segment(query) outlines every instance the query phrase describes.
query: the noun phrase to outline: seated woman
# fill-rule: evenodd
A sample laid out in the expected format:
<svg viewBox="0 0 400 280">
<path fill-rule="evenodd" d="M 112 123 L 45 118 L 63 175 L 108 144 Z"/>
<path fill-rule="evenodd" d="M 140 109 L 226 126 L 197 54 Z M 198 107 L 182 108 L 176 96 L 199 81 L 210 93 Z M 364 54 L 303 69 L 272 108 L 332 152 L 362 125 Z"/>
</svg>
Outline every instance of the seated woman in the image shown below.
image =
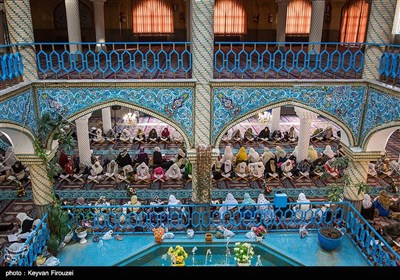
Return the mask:
<svg viewBox="0 0 400 280">
<path fill-rule="evenodd" d="M 267 126 L 259 132 L 258 137 L 257 135 L 258 140 L 263 141 L 265 142 L 270 140 L 270 131 L 268 126 Z"/>
<path fill-rule="evenodd" d="M 297 201 L 298 204 L 293 207 L 293 211 L 295 212 L 298 211 L 296 214 L 296 218 L 300 220 L 303 216 L 306 220 L 310 219 L 313 213 L 313 211 L 307 211 L 307 210 L 312 208 L 311 203 L 310 205 L 310 200 L 307 199 L 305 194 L 303 193 L 299 193 Z"/>
<path fill-rule="evenodd" d="M 96 134 L 93 138 L 93 141 L 96 143 L 103 143 L 105 141 L 105 137 L 104 139 L 102 129 L 98 128 L 96 130 Z"/>
<path fill-rule="evenodd" d="M 248 159 L 248 163 L 255 163 L 261 161 L 260 159 L 260 155 L 256 152 L 254 148 L 251 147 L 249 150 Z"/>
<path fill-rule="evenodd" d="M 292 178 L 294 174 L 294 165 L 292 161 L 293 160 L 288 159 L 280 166 L 283 176 L 283 178 L 288 178 L 292 179 Z"/>
<path fill-rule="evenodd" d="M 259 216 L 258 219 L 262 217 L 267 221 L 273 216 L 273 212 L 274 210 L 272 205 L 268 199 L 267 199 L 263 193 L 258 194 L 257 203 L 260 206 L 257 206 L 257 210 L 261 211 L 261 213 L 257 216 Z"/>
<path fill-rule="evenodd" d="M 297 166 L 297 170 L 301 177 L 309 178 L 311 169 L 311 162 L 307 159 L 303 159 Z"/>
<path fill-rule="evenodd" d="M 315 161 L 318 157 L 318 153 L 315 149 L 313 145 L 310 145 L 308 149 L 308 153 L 307 157 L 310 159 L 311 163 Z"/>
<path fill-rule="evenodd" d="M 182 143 L 183 141 L 183 139 L 180 133 L 176 130 L 174 130 L 171 134 L 171 141 L 175 143 Z"/>
<path fill-rule="evenodd" d="M 316 128 L 313 132 L 310 138 L 315 141 L 315 140 L 319 140 L 319 141 L 323 139 L 323 135 L 322 135 L 324 130 L 321 128 Z"/>
<path fill-rule="evenodd" d="M 231 178 L 231 174 L 233 169 L 232 162 L 229 160 L 227 160 L 222 164 L 221 169 L 221 176 L 225 179 Z"/>
<path fill-rule="evenodd" d="M 118 155 L 115 161 L 117 162 L 118 166 L 122 168 L 128 165 L 131 166 L 132 166 L 133 162 L 131 156 L 129 154 L 127 149 L 125 147 Z"/>
<path fill-rule="evenodd" d="M 279 146 L 276 146 L 275 156 L 277 164 L 279 165 L 287 160 L 287 156 L 286 151 Z"/>
<path fill-rule="evenodd" d="M 382 227 L 382 236 L 389 245 L 391 246 L 399 244 L 400 240 L 400 222 L 398 222 L 388 225 Z M 397 244 L 394 243 L 396 242 Z"/>
<path fill-rule="evenodd" d="M 9 177 L 8 179 L 12 179 L 10 177 L 14 177 L 15 179 L 13 180 L 21 181 L 26 178 L 26 173 L 25 168 L 22 163 L 22 162 L 18 160 L 14 164 L 11 168 L 11 174 Z M 68 165 L 69 161 L 69 159 L 67 163 Z M 65 166 L 64 167 L 65 169 Z"/>
<path fill-rule="evenodd" d="M 244 141 L 247 142 L 253 142 L 255 139 L 255 133 L 254 133 L 252 128 L 250 127 L 245 131 L 244 136 Z"/>
<path fill-rule="evenodd" d="M 297 133 L 296 132 L 294 126 L 291 126 L 287 132 L 287 136 L 285 140 L 291 142 L 296 142 L 298 139 Z"/>
<path fill-rule="evenodd" d="M 189 161 L 188 160 L 185 166 L 184 174 L 183 175 L 184 179 L 188 180 L 192 179 L 192 163 Z"/>
<path fill-rule="evenodd" d="M 182 204 L 180 200 L 178 200 L 175 196 L 171 194 L 170 196 L 169 194 L 168 205 L 170 207 L 166 208 L 167 213 L 168 212 L 177 211 L 183 211 L 185 210 L 184 207 L 181 207 Z"/>
<path fill-rule="evenodd" d="M 112 179 L 116 179 L 116 175 L 118 174 L 118 165 L 114 159 L 107 164 L 107 172 L 105 174 L 105 180 Z"/>
<path fill-rule="evenodd" d="M 135 177 L 136 181 L 143 181 L 147 182 L 150 181 L 151 177 L 149 170 L 149 168 L 145 162 L 143 162 L 137 166 L 136 171 L 136 175 Z"/>
<path fill-rule="evenodd" d="M 364 197 L 362 203 L 361 210 L 360 214 L 366 219 L 373 220 L 374 218 L 374 212 L 373 201 L 370 196 L 369 194 L 364 194 Z"/>
<path fill-rule="evenodd" d="M 327 141 L 334 140 L 334 138 L 335 138 L 333 133 L 333 129 L 331 125 L 328 125 L 325 129 L 322 134 L 323 140 Z"/>
<path fill-rule="evenodd" d="M 334 163 L 336 159 L 334 158 L 333 158 L 329 160 L 324 164 L 324 167 L 325 171 L 329 173 L 332 177 L 333 178 L 337 178 L 339 175 L 339 169 L 335 167 L 334 168 Z"/>
<path fill-rule="evenodd" d="M 129 130 L 125 128 L 122 132 L 119 139 L 123 142 L 127 143 L 130 142 L 131 144 L 132 140 L 132 135 L 130 131 L 129 133 Z"/>
<path fill-rule="evenodd" d="M 165 182 L 165 178 L 166 179 L 164 171 L 162 167 L 157 167 L 155 168 L 154 169 L 152 175 L 152 181 L 154 182 L 158 181 Z"/>
<path fill-rule="evenodd" d="M 240 163 L 236 165 L 235 169 L 235 173 L 236 177 L 240 180 L 241 179 L 246 179 L 248 177 L 249 173 L 248 168 L 246 162 L 240 162 Z"/>
<path fill-rule="evenodd" d="M 234 154 L 233 154 L 231 146 L 227 145 L 225 148 L 224 154 L 223 155 L 219 162 L 222 164 L 224 163 L 228 160 L 230 160 L 232 163 L 234 159 Z"/>
<path fill-rule="evenodd" d="M 242 139 L 242 138 L 241 134 L 240 129 L 235 129 L 232 134 L 230 141 L 234 143 L 237 142 L 239 142 L 240 143 Z"/>
<path fill-rule="evenodd" d="M 106 134 L 106 139 L 108 142 L 112 142 L 115 141 L 116 137 L 116 133 L 115 132 L 112 128 L 108 130 Z"/>
<path fill-rule="evenodd" d="M 248 156 L 244 147 L 242 146 L 239 150 L 235 158 L 235 165 L 237 165 L 242 162 L 245 162 L 247 165 L 248 160 Z"/>
<path fill-rule="evenodd" d="M 378 210 L 378 212 L 379 216 L 384 217 L 388 217 L 390 213 L 390 206 L 393 202 L 394 201 L 390 198 L 385 190 L 381 190 L 379 193 L 379 195 L 374 199 L 373 203 L 373 207 Z"/>
<path fill-rule="evenodd" d="M 150 143 L 157 143 L 159 139 L 158 136 L 157 132 L 155 128 L 152 128 L 149 133 L 147 141 Z"/>
<path fill-rule="evenodd" d="M 16 221 L 19 228 L 17 237 L 19 242 L 25 242 L 28 237 L 31 231 L 34 230 L 37 225 L 40 221 L 40 219 L 35 220 L 27 215 L 26 213 L 22 212 L 21 212 L 16 215 Z"/>
<path fill-rule="evenodd" d="M 188 161 L 188 157 L 187 159 L 186 154 L 180 147 L 178 150 L 178 152 L 175 158 L 175 163 L 178 165 L 179 169 L 184 169 L 185 166 L 187 161 Z"/>
<path fill-rule="evenodd" d="M 103 167 L 101 166 L 99 161 L 96 161 L 94 165 L 93 164 L 90 170 L 90 174 L 88 177 L 88 183 L 90 183 L 92 181 L 98 183 L 100 182 L 98 181 L 102 179 L 102 177 Z"/>
<path fill-rule="evenodd" d="M 283 140 L 283 135 L 281 131 L 280 130 L 277 130 L 273 131 L 273 132 L 271 136 L 271 140 L 275 142 L 279 142 Z"/>
<path fill-rule="evenodd" d="M 224 217 L 224 212 L 225 214 L 227 210 L 228 211 L 232 210 L 237 209 L 238 205 L 238 202 L 234 197 L 232 193 L 228 193 L 225 199 L 221 204 L 230 204 L 228 205 L 224 205 L 220 207 L 218 211 L 219 211 L 220 217 Z"/>
<path fill-rule="evenodd" d="M 272 158 L 266 163 L 265 168 L 265 177 L 269 180 L 273 179 L 277 179 L 279 182 L 279 176 L 280 170 L 279 172 L 278 167 L 274 158 Z"/>
<path fill-rule="evenodd" d="M 253 204 L 256 204 L 255 200 L 252 199 L 249 193 L 245 193 L 244 196 L 244 197 L 241 203 L 240 210 L 243 215 L 242 217 L 246 219 L 250 219 L 253 215 L 253 214 L 256 210 L 256 206 Z"/>
<path fill-rule="evenodd" d="M 71 182 L 70 177 L 72 178 L 74 174 L 74 162 L 72 157 L 68 157 L 68 161 L 67 164 L 65 164 L 62 174 L 60 174 L 61 181 L 64 180 Z"/>
<path fill-rule="evenodd" d="M 139 127 L 133 140 L 136 142 L 143 143 L 145 142 L 145 134 L 142 128 Z"/>
<path fill-rule="evenodd" d="M 264 147 L 264 151 L 261 158 L 264 165 L 265 166 L 268 161 L 272 158 L 276 159 L 275 158 L 275 154 L 271 151 L 270 151 L 268 147 Z"/>
<path fill-rule="evenodd" d="M 138 199 L 136 195 L 132 195 L 130 200 L 129 202 L 124 204 L 123 206 L 140 206 L 141 204 L 141 203 Z M 138 214 L 141 210 L 141 208 L 135 207 L 124 207 L 123 209 L 123 213 L 125 214 L 134 213 Z M 133 215 L 132 217 L 134 217 Z"/>
<path fill-rule="evenodd" d="M 173 163 L 170 168 L 167 170 L 165 174 L 166 180 L 178 180 L 182 179 L 182 174 L 179 167 L 178 167 L 177 163 Z"/>
<path fill-rule="evenodd" d="M 249 174 L 254 180 L 261 179 L 265 178 L 264 177 L 265 167 L 262 162 L 258 162 L 254 163 L 250 163 L 248 164 Z"/>
<path fill-rule="evenodd" d="M 324 150 L 323 152 L 322 159 L 324 162 L 324 163 L 328 161 L 329 160 L 334 158 L 336 154 L 335 153 L 332 149 L 330 145 L 327 145 Z"/>
<path fill-rule="evenodd" d="M 149 157 L 147 153 L 145 151 L 144 147 L 141 147 L 139 151 L 139 152 L 136 157 L 136 162 L 134 163 L 138 164 L 145 163 L 147 166 L 149 163 Z"/>
<path fill-rule="evenodd" d="M 170 133 L 168 129 L 168 127 L 166 127 L 162 130 L 161 134 L 160 139 L 163 143 L 164 142 L 170 141 Z"/>
</svg>

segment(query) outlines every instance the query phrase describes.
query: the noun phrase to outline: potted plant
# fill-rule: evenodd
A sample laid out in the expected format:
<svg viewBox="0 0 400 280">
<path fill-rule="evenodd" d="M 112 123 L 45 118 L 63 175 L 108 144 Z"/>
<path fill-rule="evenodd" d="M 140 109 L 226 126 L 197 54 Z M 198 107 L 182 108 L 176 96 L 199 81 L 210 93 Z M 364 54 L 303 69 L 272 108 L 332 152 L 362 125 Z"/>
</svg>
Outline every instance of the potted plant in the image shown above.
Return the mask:
<svg viewBox="0 0 400 280">
<path fill-rule="evenodd" d="M 342 241 L 344 234 L 338 229 L 330 225 L 329 226 L 325 226 L 318 229 L 318 240 L 321 247 L 325 250 L 330 251 L 334 250 L 339 247 Z"/>
<path fill-rule="evenodd" d="M 55 202 L 54 203 L 49 211 L 48 218 L 48 222 L 50 233 L 50 237 L 47 243 L 48 251 L 55 256 L 57 255 L 66 236 L 70 232 L 71 228 L 69 226 L 69 220 L 70 218 L 68 212 L 62 209 L 60 201 L 54 197 Z"/>
<path fill-rule="evenodd" d="M 187 259 L 188 255 L 184 249 L 184 248 L 179 245 L 178 244 L 175 248 L 171 247 L 169 247 L 167 254 L 170 258 L 172 266 L 185 266 L 185 260 Z"/>
<path fill-rule="evenodd" d="M 266 228 L 262 225 L 261 225 L 257 227 L 252 227 L 251 229 L 253 233 L 254 233 L 256 237 L 256 241 L 261 242 L 263 238 L 266 234 L 267 232 Z"/>
<path fill-rule="evenodd" d="M 237 261 L 237 265 L 240 266 L 249 266 L 252 259 L 254 255 L 254 251 L 253 247 L 250 243 L 246 242 L 237 242 L 234 249 L 235 257 L 234 259 Z"/>
</svg>

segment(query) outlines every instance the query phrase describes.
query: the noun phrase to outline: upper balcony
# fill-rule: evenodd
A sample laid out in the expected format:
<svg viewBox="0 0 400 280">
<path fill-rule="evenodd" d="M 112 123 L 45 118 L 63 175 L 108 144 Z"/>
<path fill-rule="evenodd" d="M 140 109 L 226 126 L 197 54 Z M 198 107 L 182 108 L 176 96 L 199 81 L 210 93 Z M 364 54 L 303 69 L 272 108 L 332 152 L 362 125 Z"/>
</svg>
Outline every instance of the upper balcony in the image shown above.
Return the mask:
<svg viewBox="0 0 400 280">
<path fill-rule="evenodd" d="M 195 58 L 191 51 L 191 42 L 114 42 L 101 44 L 95 43 L 41 43 L 0 46 L 1 50 L 0 87 L 2 89 L 22 81 L 24 72 L 28 66 L 37 73 L 38 80 L 68 80 L 72 79 L 85 80 L 126 79 L 150 79 L 154 80 L 173 79 L 191 79 L 193 75 L 192 63 Z M 213 66 L 213 79 L 263 79 L 268 80 L 281 79 L 362 79 L 365 64 L 369 63 L 379 75 L 379 81 L 393 85 L 399 85 L 400 67 L 399 45 L 381 45 L 362 43 L 345 44 L 341 43 L 275 42 L 217 42 L 214 49 Z M 365 57 L 368 48 L 374 48 L 379 50 L 379 55 Z M 34 58 L 34 62 L 26 60 L 28 52 Z M 379 62 L 375 64 L 370 61 Z"/>
</svg>

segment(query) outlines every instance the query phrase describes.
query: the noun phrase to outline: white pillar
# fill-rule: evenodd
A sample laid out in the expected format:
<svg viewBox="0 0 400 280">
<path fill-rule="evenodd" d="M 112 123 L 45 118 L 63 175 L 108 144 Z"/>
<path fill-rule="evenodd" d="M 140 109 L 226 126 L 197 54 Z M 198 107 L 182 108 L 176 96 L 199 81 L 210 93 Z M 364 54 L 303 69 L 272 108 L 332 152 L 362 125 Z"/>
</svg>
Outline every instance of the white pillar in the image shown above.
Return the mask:
<svg viewBox="0 0 400 280">
<path fill-rule="evenodd" d="M 276 108 L 272 109 L 272 114 L 271 125 L 270 129 L 271 133 L 274 131 L 279 129 L 280 125 L 280 119 L 281 107 Z"/>
<path fill-rule="evenodd" d="M 310 29 L 309 42 L 321 42 L 322 38 L 323 21 L 324 17 L 325 4 L 325 0 L 312 0 L 312 9 L 311 24 Z M 311 44 L 309 47 L 309 51 L 313 50 L 319 53 L 321 45 L 319 44 Z"/>
<path fill-rule="evenodd" d="M 90 0 L 93 2 L 94 8 L 95 31 L 96 37 L 96 42 L 100 43 L 104 43 L 105 41 L 105 33 L 104 12 L 104 2 L 106 2 L 106 0 Z M 105 45 L 97 44 L 96 47 L 96 51 L 98 51 L 102 49 L 106 50 L 106 46 Z"/>
<path fill-rule="evenodd" d="M 286 25 L 287 11 L 287 7 L 290 1 L 291 0 L 276 0 L 276 2 L 278 6 L 277 18 L 277 22 L 276 41 L 279 42 L 285 42 L 286 40 Z M 283 47 L 285 46 L 280 46 Z"/>
<path fill-rule="evenodd" d="M 103 128 L 103 132 L 106 133 L 112 128 L 111 112 L 111 108 L 109 107 L 102 109 L 102 118 Z"/>
<path fill-rule="evenodd" d="M 298 116 L 300 120 L 300 125 L 299 132 L 297 158 L 296 156 L 297 163 L 305 159 L 307 159 L 308 155 L 308 148 L 310 143 L 311 127 L 312 121 L 318 117 L 318 115 L 310 111 L 297 107 L 295 107 L 295 111 Z"/>
<path fill-rule="evenodd" d="M 79 4 L 79 0 L 65 0 L 66 11 L 67 23 L 68 36 L 69 42 L 81 42 L 81 30 L 80 23 Z M 70 45 L 70 53 L 72 54 L 79 50 L 81 50 L 81 45 Z"/>
<path fill-rule="evenodd" d="M 91 163 L 91 158 L 90 145 L 89 132 L 88 121 L 91 115 L 91 113 L 86 115 L 75 120 L 77 135 L 78 149 L 80 161 L 80 162 L 90 166 Z"/>
<path fill-rule="evenodd" d="M 24 69 L 23 76 L 24 81 L 32 81 L 36 80 L 38 76 L 37 73 L 36 54 L 34 46 L 26 43 L 35 43 L 31 12 L 29 0 L 21 0 L 17 1 L 13 0 L 7 0 L 4 2 L 6 15 L 8 31 L 10 38 L 11 44 L 27 44 L 22 46 L 14 47 L 12 52 L 19 52 L 22 57 Z"/>
</svg>

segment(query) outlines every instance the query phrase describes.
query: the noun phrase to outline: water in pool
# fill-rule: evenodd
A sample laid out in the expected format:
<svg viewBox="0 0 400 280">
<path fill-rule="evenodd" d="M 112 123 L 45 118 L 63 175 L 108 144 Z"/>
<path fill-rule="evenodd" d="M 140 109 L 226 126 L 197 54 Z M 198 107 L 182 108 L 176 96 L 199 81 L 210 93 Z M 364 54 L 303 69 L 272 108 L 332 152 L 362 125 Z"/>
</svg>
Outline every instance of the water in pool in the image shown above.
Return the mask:
<svg viewBox="0 0 400 280">
<path fill-rule="evenodd" d="M 228 246 L 221 244 L 181 244 L 189 256 L 185 261 L 185 266 L 237 266 L 236 262 L 234 259 L 234 244 L 229 244 Z M 167 253 L 169 246 L 175 247 L 176 244 L 161 244 L 152 247 L 146 251 L 131 257 L 120 265 L 125 266 L 170 266 L 171 262 Z M 250 264 L 252 266 L 301 266 L 302 264 L 295 261 L 262 245 L 256 244 L 253 245 L 255 254 Z"/>
</svg>

